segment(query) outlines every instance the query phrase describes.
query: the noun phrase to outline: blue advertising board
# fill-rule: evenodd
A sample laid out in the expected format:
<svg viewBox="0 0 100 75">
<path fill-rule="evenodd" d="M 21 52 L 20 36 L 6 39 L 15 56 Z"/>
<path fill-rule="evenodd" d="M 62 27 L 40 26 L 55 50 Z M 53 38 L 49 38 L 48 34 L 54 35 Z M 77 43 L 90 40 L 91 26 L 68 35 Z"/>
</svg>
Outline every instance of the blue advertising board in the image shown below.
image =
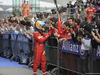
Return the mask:
<svg viewBox="0 0 100 75">
<path fill-rule="evenodd" d="M 100 45 L 98 45 L 98 46 L 95 50 L 95 57 L 96 59 L 100 59 Z"/>
<path fill-rule="evenodd" d="M 77 45 L 79 44 L 74 42 L 71 40 L 64 42 L 63 40 L 61 43 L 61 51 L 63 52 L 70 53 L 78 55 L 86 56 L 86 51 L 85 50 L 81 50 L 81 45 Z"/>
</svg>

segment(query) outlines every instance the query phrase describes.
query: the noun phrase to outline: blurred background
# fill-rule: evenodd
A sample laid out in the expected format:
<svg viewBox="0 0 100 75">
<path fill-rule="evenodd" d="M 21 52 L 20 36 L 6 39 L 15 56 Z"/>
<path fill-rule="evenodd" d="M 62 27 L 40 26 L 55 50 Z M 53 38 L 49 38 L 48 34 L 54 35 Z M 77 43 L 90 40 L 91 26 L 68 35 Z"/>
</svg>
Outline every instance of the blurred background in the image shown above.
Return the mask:
<svg viewBox="0 0 100 75">
<path fill-rule="evenodd" d="M 11 16 L 12 13 L 17 12 L 17 16 L 20 16 L 21 14 L 21 10 L 22 8 L 21 7 L 24 1 L 25 0 L 0 0 L 0 17 L 2 18 L 6 16 Z M 56 8 L 54 2 L 54 0 L 27 0 L 25 1 L 29 1 L 29 2 L 31 5 L 31 11 L 30 9 L 31 14 L 35 13 L 36 12 L 51 12 L 51 8 L 52 9 Z M 58 6 L 58 7 L 62 6 L 66 7 L 68 2 L 71 1 L 72 1 L 72 4 L 74 4 L 76 0 L 57 0 Z M 83 0 L 84 2 L 87 0 Z"/>
</svg>

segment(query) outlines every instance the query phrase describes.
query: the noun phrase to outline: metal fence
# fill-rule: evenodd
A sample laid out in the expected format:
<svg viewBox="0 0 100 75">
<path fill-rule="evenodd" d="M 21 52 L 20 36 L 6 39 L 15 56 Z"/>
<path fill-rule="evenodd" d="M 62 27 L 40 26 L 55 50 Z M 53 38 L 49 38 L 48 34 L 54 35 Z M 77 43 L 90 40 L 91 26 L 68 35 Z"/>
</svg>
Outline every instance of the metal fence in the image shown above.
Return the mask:
<svg viewBox="0 0 100 75">
<path fill-rule="evenodd" d="M 73 75 L 79 74 L 80 75 L 95 75 L 100 74 L 100 68 L 99 70 L 100 64 L 100 49 L 99 45 L 96 49 L 94 49 L 87 51 L 86 50 L 86 55 L 79 55 L 67 52 L 62 51 L 62 44 L 60 44 L 58 38 L 52 37 L 50 37 L 45 43 L 46 56 L 47 60 L 46 58 L 48 64 L 54 66 L 51 71 L 51 75 L 65 75 L 69 73 Z M 34 46 L 34 40 L 33 42 L 29 42 L 29 39 L 24 36 L 25 35 L 17 34 L 19 35 L 13 34 L 14 35 L 10 34 L 0 34 L 0 52 L 1 56 L 7 57 L 8 56 L 12 55 L 12 56 L 11 60 L 15 58 L 16 58 L 17 61 L 17 57 L 19 58 L 20 62 L 24 62 L 26 60 L 24 59 L 28 59 L 29 65 L 32 64 L 34 59 L 33 60 L 34 54 L 33 50 Z M 73 46 L 77 46 L 75 48 L 71 48 L 74 50 L 79 49 L 79 51 L 81 51 L 78 44 L 74 43 L 73 42 Z M 69 43 L 68 45 L 64 45 L 67 46 L 64 48 L 70 47 Z M 68 42 L 72 41 L 70 40 L 71 41 L 66 41 Z M 5 37 L 6 35 L 6 39 Z M 13 39 L 12 37 L 13 35 Z M 23 58 L 24 60 L 22 60 Z M 15 36 L 17 37 L 14 37 Z M 99 56 L 96 56 L 97 55 Z"/>
<path fill-rule="evenodd" d="M 20 62 L 18 63 L 27 64 L 32 61 L 33 61 L 34 50 L 33 52 L 34 48 L 34 42 L 33 44 L 32 40 L 30 40 L 25 36 L 22 34 L 1 34 L 0 37 L 0 53 L 2 57 L 10 58 L 11 62 L 13 59 L 15 60 Z"/>
<path fill-rule="evenodd" d="M 51 75 L 67 75 L 67 73 L 71 73 L 68 75 L 78 75 L 76 74 L 81 75 L 94 75 L 98 74 L 99 75 L 100 73 L 100 68 L 99 70 L 100 63 L 99 65 L 100 60 L 98 59 L 94 59 L 94 50 L 92 50 L 86 51 L 86 55 L 85 56 L 81 55 L 77 55 L 72 53 L 69 53 L 61 51 L 61 45 L 63 45 L 59 43 L 58 38 L 52 38 L 54 37 L 50 38 L 47 40 L 48 45 L 47 43 L 46 48 L 47 50 L 46 51 L 47 63 L 51 65 L 55 66 L 51 72 Z"/>
<path fill-rule="evenodd" d="M 63 12 L 62 15 L 63 20 L 67 20 L 67 18 L 72 17 L 77 18 L 77 14 L 81 15 L 80 16 L 80 20 L 82 21 L 85 21 L 87 17 L 87 15 L 85 9 L 86 8 L 81 8 L 83 9 L 79 12 L 78 10 L 80 9 L 74 8 L 67 8 L 66 12 Z M 100 20 L 100 12 L 96 12 L 94 15 L 96 19 L 96 20 Z M 51 15 L 54 16 L 56 16 L 56 14 Z M 78 12 L 76 12 L 77 9 Z"/>
<path fill-rule="evenodd" d="M 51 65 L 55 66 L 57 68 L 53 68 L 52 72 L 51 70 L 51 75 L 55 74 L 54 73 L 55 70 L 57 72 L 55 72 L 56 74 L 54 75 L 65 75 L 63 71 L 65 71 L 65 73 L 71 72 L 72 74 L 77 73 L 75 74 L 86 75 L 100 74 L 100 68 L 99 70 L 100 64 L 99 65 L 100 61 L 100 60 L 95 58 L 94 56 L 95 52 L 95 50 L 94 49 L 89 51 L 87 51 L 87 55 L 85 56 L 78 55 L 70 53 L 62 52 L 61 49 L 61 45 L 58 40 L 58 38 L 52 37 L 48 38 L 48 39 L 45 44 L 46 55 L 47 61 L 48 64 Z M 17 38 L 15 39 L 11 39 L 11 36 L 7 34 L 3 34 L 5 35 L 0 35 L 0 50 L 1 56 L 8 56 L 12 54 L 14 56 L 10 59 L 14 58 L 19 57 L 21 61 L 22 56 L 23 58 L 25 57 L 32 60 L 28 61 L 30 62 L 32 61 L 33 63 L 33 57 L 34 53 L 33 51 L 34 43 L 30 43 L 30 42 L 23 40 L 25 39 L 21 40 L 18 40 L 18 36 L 24 36 L 22 35 L 17 35 Z M 6 38 L 4 38 L 4 36 L 9 36 Z"/>
</svg>

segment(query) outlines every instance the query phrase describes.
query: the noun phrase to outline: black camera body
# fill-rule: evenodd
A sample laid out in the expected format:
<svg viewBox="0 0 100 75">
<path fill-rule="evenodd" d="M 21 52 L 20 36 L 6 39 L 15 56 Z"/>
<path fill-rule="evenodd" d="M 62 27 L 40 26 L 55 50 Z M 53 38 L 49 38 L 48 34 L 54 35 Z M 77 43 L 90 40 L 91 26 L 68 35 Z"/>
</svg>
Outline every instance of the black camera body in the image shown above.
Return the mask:
<svg viewBox="0 0 100 75">
<path fill-rule="evenodd" d="M 58 8 L 58 11 L 59 13 L 66 12 L 67 8 L 62 6 Z M 53 9 L 51 10 L 52 14 L 56 14 L 57 9 L 56 11 L 56 9 Z"/>
<path fill-rule="evenodd" d="M 62 7 L 59 8 L 59 13 L 66 12 L 67 8 L 62 6 Z"/>
<path fill-rule="evenodd" d="M 42 15 L 44 14 L 41 13 L 37 13 L 37 18 L 41 18 L 42 20 Z"/>
<path fill-rule="evenodd" d="M 56 14 L 57 9 L 56 11 L 56 9 L 53 9 L 51 10 L 52 14 Z"/>
</svg>

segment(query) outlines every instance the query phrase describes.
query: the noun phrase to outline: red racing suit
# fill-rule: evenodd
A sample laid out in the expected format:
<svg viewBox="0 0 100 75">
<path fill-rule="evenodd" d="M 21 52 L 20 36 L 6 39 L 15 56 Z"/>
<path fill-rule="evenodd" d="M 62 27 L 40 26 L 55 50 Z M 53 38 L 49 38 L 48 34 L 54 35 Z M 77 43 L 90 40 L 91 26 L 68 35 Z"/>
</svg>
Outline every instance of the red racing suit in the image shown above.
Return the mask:
<svg viewBox="0 0 100 75">
<path fill-rule="evenodd" d="M 59 31 L 61 32 L 57 31 L 54 27 L 53 29 L 53 32 L 56 33 L 58 33 L 60 39 L 61 38 L 70 38 L 71 36 L 71 32 L 69 30 L 63 31 L 65 30 Z"/>
<path fill-rule="evenodd" d="M 53 32 L 56 33 L 58 33 L 60 39 L 61 38 L 70 38 L 71 36 L 71 34 L 69 30 L 64 31 L 63 28 L 62 24 L 59 18 L 59 14 L 58 16 L 58 31 L 54 28 L 53 27 Z"/>
<path fill-rule="evenodd" d="M 87 14 L 87 22 L 89 19 L 91 23 L 92 21 L 92 17 L 90 17 L 91 13 L 94 13 L 95 15 L 96 11 L 95 8 L 88 8 L 86 12 Z"/>
<path fill-rule="evenodd" d="M 48 32 L 48 34 L 45 34 L 44 32 L 42 33 L 43 35 L 41 36 L 41 34 L 39 32 L 35 32 L 33 36 L 34 37 L 34 41 L 35 41 L 35 48 L 34 47 L 35 59 L 34 59 L 34 63 L 33 63 L 33 70 L 35 74 L 37 70 L 37 67 L 38 67 L 39 63 L 41 61 L 41 69 L 43 71 L 44 74 L 46 72 L 46 57 L 45 57 L 44 42 L 48 37 L 51 36 L 51 30 Z M 44 75 L 45 75 L 45 74 Z"/>
</svg>

